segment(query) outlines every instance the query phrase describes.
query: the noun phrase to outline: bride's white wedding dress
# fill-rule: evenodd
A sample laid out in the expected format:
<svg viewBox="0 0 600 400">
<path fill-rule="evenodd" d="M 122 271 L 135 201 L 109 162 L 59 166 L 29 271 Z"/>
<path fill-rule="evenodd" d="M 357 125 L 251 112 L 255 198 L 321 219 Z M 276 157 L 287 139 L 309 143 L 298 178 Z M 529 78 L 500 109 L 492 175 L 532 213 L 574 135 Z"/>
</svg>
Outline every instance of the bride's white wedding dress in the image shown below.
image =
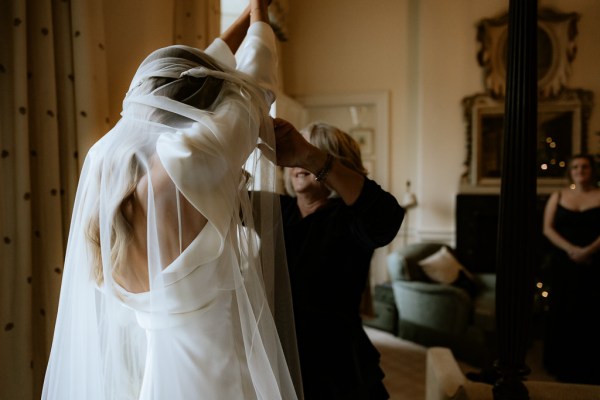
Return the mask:
<svg viewBox="0 0 600 400">
<path fill-rule="evenodd" d="M 84 165 L 74 207 L 56 327 L 42 398 L 55 400 L 130 399 L 158 400 L 221 399 L 297 399 L 289 369 L 299 378 L 293 345 L 285 355 L 273 320 L 274 298 L 289 299 L 284 249 L 276 245 L 281 233 L 276 226 L 279 215 L 277 196 L 251 199 L 242 166 L 275 190 L 275 166 L 262 156 L 246 161 L 260 142 L 273 146 L 273 128 L 268 112 L 276 90 L 276 55 L 274 34 L 268 25 L 259 21 L 250 26 L 247 36 L 235 56 L 219 38 L 205 52 L 219 63 L 216 69 L 201 67 L 195 61 L 205 56 L 196 49 L 174 45 L 151 54 L 138 69 L 124 102 L 121 121 L 91 148 Z M 119 212 L 129 207 L 120 202 L 131 187 L 131 175 L 137 188 L 142 180 L 147 186 L 143 200 L 145 220 L 145 254 L 148 289 L 135 293 L 119 283 L 118 261 L 110 249 L 117 239 L 113 224 Z M 200 87 L 205 77 L 216 78 L 219 94 L 206 111 L 145 89 L 149 77 L 164 77 L 169 81 L 183 77 L 198 78 Z M 95 257 L 89 246 L 89 222 L 96 214 L 99 236 L 102 279 L 94 278 Z M 208 220 L 198 233 L 193 233 L 193 224 L 182 209 L 188 204 Z M 168 257 L 168 249 L 177 246 L 180 250 L 176 257 Z M 293 335 L 293 324 L 279 329 Z M 284 289 L 284 297 L 274 292 L 276 286 Z M 291 314 L 289 305 L 277 306 Z M 124 264 L 135 259 L 126 257 Z"/>
</svg>

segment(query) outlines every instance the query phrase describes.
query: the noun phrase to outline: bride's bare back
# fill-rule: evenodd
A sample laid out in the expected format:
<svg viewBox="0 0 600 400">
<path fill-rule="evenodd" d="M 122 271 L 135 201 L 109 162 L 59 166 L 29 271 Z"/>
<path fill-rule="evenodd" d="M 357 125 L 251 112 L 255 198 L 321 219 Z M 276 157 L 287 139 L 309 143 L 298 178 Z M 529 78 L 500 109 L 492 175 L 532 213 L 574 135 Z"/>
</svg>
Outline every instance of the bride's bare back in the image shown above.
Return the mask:
<svg viewBox="0 0 600 400">
<path fill-rule="evenodd" d="M 185 197 L 178 191 L 157 156 L 152 158 L 150 169 L 156 214 L 156 223 L 158 227 L 161 259 L 161 265 L 165 268 L 169 265 L 185 250 L 201 231 L 207 223 L 207 219 L 187 201 Z M 127 254 L 118 276 L 114 276 L 115 281 L 128 291 L 132 293 L 141 293 L 149 290 L 147 247 L 148 174 L 144 174 L 139 181 L 135 190 L 134 198 L 125 211 L 126 217 L 132 228 L 132 239 L 127 248 Z M 177 197 L 179 197 L 179 205 L 180 219 L 178 213 Z"/>
</svg>

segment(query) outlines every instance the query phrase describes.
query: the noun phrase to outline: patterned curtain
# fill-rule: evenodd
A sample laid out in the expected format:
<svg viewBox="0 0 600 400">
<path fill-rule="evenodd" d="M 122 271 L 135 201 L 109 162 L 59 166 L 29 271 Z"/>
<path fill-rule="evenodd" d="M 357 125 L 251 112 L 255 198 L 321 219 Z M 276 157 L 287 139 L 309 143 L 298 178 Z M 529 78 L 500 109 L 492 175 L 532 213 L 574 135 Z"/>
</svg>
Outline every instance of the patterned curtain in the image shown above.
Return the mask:
<svg viewBox="0 0 600 400">
<path fill-rule="evenodd" d="M 220 35 L 220 8 L 221 0 L 175 0 L 174 5 L 174 44 L 182 44 L 202 49 L 206 48 L 214 39 Z"/>
<path fill-rule="evenodd" d="M 0 197 L 0 397 L 8 399 L 39 399 L 54 329 L 64 256 L 72 207 L 81 163 L 90 145 L 109 129 L 108 115 L 102 3 L 94 0 L 63 1 L 41 0 L 3 0 L 0 4 Z"/>
<path fill-rule="evenodd" d="M 104 24 L 111 25 L 103 16 L 104 1 L 84 0 L 1 0 L 0 6 L 0 137 L 0 316 L 0 397 L 10 399 L 38 399 L 40 395 L 52 340 L 71 214 L 79 173 L 85 155 L 92 144 L 108 131 L 114 122 L 109 120 L 107 73 L 104 39 Z M 203 48 L 220 34 L 220 0 L 174 0 L 173 42 Z"/>
</svg>

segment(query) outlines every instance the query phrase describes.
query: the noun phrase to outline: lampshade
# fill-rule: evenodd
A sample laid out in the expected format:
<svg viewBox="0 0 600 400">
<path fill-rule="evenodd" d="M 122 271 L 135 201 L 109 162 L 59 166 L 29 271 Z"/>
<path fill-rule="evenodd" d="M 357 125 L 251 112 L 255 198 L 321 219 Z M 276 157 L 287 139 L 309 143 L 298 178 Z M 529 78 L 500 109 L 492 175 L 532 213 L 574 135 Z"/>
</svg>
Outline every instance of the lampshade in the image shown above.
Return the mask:
<svg viewBox="0 0 600 400">
<path fill-rule="evenodd" d="M 417 200 L 416 196 L 411 190 L 411 184 L 410 180 L 406 180 L 406 190 L 400 203 L 400 204 L 404 209 L 408 209 L 413 207 L 417 205 Z"/>
<path fill-rule="evenodd" d="M 406 192 L 404 195 L 400 204 L 403 208 L 408 209 L 413 207 L 417 205 L 417 199 L 414 193 L 410 192 Z"/>
</svg>

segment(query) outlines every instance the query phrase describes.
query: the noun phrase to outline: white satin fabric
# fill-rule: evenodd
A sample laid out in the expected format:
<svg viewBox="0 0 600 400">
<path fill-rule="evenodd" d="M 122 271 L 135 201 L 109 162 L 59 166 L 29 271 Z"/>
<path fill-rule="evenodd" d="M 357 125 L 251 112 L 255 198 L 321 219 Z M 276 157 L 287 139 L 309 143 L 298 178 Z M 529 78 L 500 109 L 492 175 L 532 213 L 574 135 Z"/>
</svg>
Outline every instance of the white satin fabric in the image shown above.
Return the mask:
<svg viewBox="0 0 600 400">
<path fill-rule="evenodd" d="M 77 192 L 68 245 L 57 322 L 42 398 L 55 400 L 134 399 L 154 400 L 227 399 L 296 399 L 302 396 L 291 314 L 291 302 L 277 196 L 251 197 L 242 167 L 261 180 L 261 189 L 275 191 L 275 166 L 258 152 L 253 161 L 247 161 L 259 142 L 274 148 L 273 128 L 268 112 L 276 91 L 276 61 L 275 38 L 269 25 L 258 21 L 250 26 L 247 37 L 235 56 L 219 38 L 206 51 L 223 71 L 199 66 L 187 57 L 150 55 L 137 71 L 123 105 L 122 120 L 92 147 L 86 158 Z M 139 171 L 133 183 L 147 185 L 147 196 L 140 202 L 145 205 L 146 259 L 149 290 L 133 293 L 115 281 L 116 262 L 111 257 L 113 221 L 132 177 L 132 168 Z M 196 77 L 212 76 L 224 80 L 218 98 L 204 111 L 147 89 L 154 77 L 176 79 L 187 74 Z M 103 282 L 99 283 L 92 276 L 94 262 L 86 230 L 94 213 L 98 214 Z M 198 233 L 181 203 L 189 204 L 209 221 Z M 201 51 L 183 46 L 172 48 L 203 57 Z M 275 308 L 284 322 L 279 326 L 280 340 L 273 315 Z M 181 253 L 169 258 L 169 249 L 178 245 Z M 123 265 L 126 269 L 136 258 L 127 256 Z"/>
</svg>

